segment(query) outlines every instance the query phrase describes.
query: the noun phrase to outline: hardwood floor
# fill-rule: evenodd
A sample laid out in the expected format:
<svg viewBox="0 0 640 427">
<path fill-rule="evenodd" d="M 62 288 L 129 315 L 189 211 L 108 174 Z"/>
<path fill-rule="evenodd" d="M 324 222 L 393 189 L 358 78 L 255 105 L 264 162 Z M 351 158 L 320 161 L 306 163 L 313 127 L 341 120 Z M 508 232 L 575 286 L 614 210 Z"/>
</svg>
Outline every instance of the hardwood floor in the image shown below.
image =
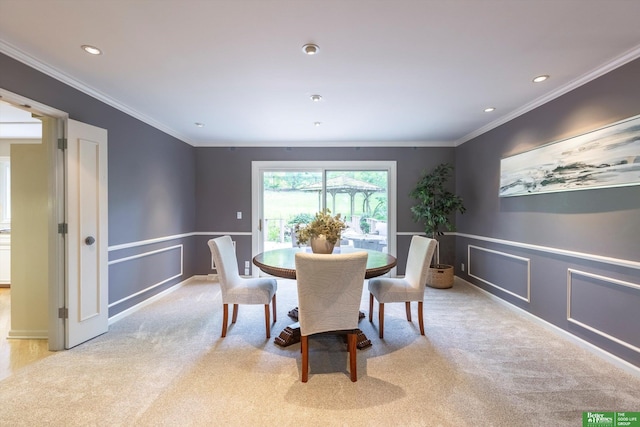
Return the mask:
<svg viewBox="0 0 640 427">
<path fill-rule="evenodd" d="M 10 315 L 11 311 L 10 302 L 10 288 L 0 288 L 0 380 L 9 376 L 21 368 L 55 353 L 48 350 L 48 344 L 47 340 L 37 340 L 7 339 L 8 333 L 10 329 Z"/>
</svg>

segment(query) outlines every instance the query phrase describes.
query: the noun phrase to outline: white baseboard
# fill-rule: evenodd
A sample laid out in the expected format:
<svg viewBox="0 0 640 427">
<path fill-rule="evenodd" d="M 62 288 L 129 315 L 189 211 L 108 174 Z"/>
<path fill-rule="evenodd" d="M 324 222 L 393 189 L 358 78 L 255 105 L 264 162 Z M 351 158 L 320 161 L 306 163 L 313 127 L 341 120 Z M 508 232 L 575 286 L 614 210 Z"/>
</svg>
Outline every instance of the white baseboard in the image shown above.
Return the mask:
<svg viewBox="0 0 640 427">
<path fill-rule="evenodd" d="M 488 296 L 493 300 L 511 309 L 519 314 L 523 314 L 531 320 L 563 338 L 568 340 L 630 374 L 640 377 L 640 367 L 633 364 L 587 341 L 574 335 L 567 331 L 556 326 L 533 314 L 528 312 L 489 292 L 455 275 L 455 280 L 468 285 L 474 289 Z"/>
<path fill-rule="evenodd" d="M 108 324 L 111 325 L 120 320 L 128 316 L 146 306 L 156 301 L 173 292 L 188 283 L 195 280 L 199 277 L 207 277 L 205 276 L 193 276 L 181 282 L 180 282 L 165 290 L 123 311 L 113 316 L 108 319 Z"/>
<path fill-rule="evenodd" d="M 48 330 L 10 330 L 7 335 L 7 339 L 39 339 L 48 340 Z"/>
</svg>

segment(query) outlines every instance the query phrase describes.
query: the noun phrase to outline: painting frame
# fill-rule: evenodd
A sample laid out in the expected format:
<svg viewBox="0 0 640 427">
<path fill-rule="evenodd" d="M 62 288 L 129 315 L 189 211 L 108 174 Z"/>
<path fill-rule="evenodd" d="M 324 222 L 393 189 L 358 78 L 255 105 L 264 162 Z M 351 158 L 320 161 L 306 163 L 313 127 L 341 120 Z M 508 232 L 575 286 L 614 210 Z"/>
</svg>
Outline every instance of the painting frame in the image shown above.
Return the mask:
<svg viewBox="0 0 640 427">
<path fill-rule="evenodd" d="M 559 140 L 510 156 L 500 159 L 500 180 L 498 193 L 499 197 L 510 197 L 580 190 L 640 185 L 640 115 L 636 115 L 582 134 Z"/>
</svg>

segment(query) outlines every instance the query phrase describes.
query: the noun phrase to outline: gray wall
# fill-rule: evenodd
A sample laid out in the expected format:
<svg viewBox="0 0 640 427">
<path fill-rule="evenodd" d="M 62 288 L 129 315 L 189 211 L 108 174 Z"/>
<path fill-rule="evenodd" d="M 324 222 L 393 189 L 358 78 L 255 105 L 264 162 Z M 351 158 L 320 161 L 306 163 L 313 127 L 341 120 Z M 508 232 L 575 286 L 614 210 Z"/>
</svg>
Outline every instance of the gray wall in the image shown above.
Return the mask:
<svg viewBox="0 0 640 427">
<path fill-rule="evenodd" d="M 70 118 L 100 127 L 108 130 L 109 192 L 109 246 L 140 242 L 150 239 L 193 232 L 195 223 L 195 153 L 192 147 L 132 117 L 7 56 L 0 54 L 0 87 L 46 105 L 68 113 Z M 180 251 L 170 250 L 110 266 L 109 299 L 110 304 L 149 287 L 179 272 L 174 266 Z M 109 259 L 115 261 L 128 256 L 145 254 L 153 250 L 183 244 L 185 264 L 183 275 L 136 297 L 110 308 L 111 316 L 193 275 L 193 259 L 194 238 L 182 238 L 151 245 L 141 245 L 128 249 L 110 250 Z M 173 267 L 168 271 L 167 264 Z"/>
<path fill-rule="evenodd" d="M 414 200 L 409 197 L 409 193 L 424 170 L 429 170 L 442 162 L 454 163 L 454 148 L 401 147 L 397 148 L 375 147 L 325 148 L 239 148 L 203 148 L 196 148 L 196 227 L 199 232 L 250 232 L 252 223 L 251 212 L 251 161 L 331 161 L 346 160 L 361 161 L 388 160 L 397 162 L 397 232 L 423 233 L 423 226 L 413 221 L 410 210 Z M 198 253 L 197 270 L 201 275 L 210 272 L 210 258 L 205 239 L 197 245 L 203 249 Z M 411 236 L 398 236 L 398 273 L 403 274 L 406 261 L 406 255 Z M 238 261 L 251 259 L 251 237 L 238 236 L 237 241 Z M 453 261 L 453 242 L 445 239 L 443 252 L 449 254 L 449 262 Z M 245 213 L 242 220 L 235 219 L 237 210 Z M 453 178 L 451 182 L 452 189 L 456 182 Z"/>
<path fill-rule="evenodd" d="M 640 347 L 640 290 L 620 285 L 618 281 L 640 284 L 639 258 L 640 254 L 640 186 L 577 191 L 502 198 L 498 197 L 500 159 L 541 145 L 584 133 L 614 122 L 640 114 L 640 60 L 636 60 L 456 148 L 457 189 L 468 209 L 467 214 L 457 217 L 458 232 L 468 235 L 456 237 L 456 266 L 471 264 L 473 278 L 457 269 L 458 275 L 484 289 L 583 339 L 607 350 L 640 367 L 640 352 L 567 320 L 568 281 L 571 284 L 571 309 L 573 318 L 599 331 L 635 347 Z M 530 303 L 477 279 L 483 279 L 518 295 L 525 295 L 527 277 L 525 263 L 530 265 Z M 568 278 L 568 269 L 579 270 Z M 589 278 L 584 273 L 595 274 L 601 278 Z M 524 261 L 508 256 L 513 255 L 530 260 Z"/>
</svg>

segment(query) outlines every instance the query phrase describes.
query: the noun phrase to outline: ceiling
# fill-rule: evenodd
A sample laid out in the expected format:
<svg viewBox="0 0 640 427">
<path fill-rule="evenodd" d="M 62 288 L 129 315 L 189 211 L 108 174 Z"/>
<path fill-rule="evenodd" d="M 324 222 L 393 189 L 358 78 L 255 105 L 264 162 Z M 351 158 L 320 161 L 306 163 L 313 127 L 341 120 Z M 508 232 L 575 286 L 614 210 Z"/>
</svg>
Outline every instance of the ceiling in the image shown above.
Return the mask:
<svg viewBox="0 0 640 427">
<path fill-rule="evenodd" d="M 36 118 L 32 117 L 32 114 L 28 111 L 15 107 L 11 104 L 0 100 L 0 140 L 9 139 L 40 139 L 42 135 L 42 122 Z"/>
<path fill-rule="evenodd" d="M 0 0 L 0 51 L 88 93 L 192 145 L 197 146 L 290 146 L 383 145 L 388 146 L 457 145 L 640 56 L 640 0 L 139 0 Z M 104 53 L 94 57 L 81 50 L 83 43 L 99 47 Z M 316 43 L 321 50 L 311 57 L 301 51 L 305 43 Z M 546 82 L 534 84 L 531 79 L 544 73 L 551 76 Z M 314 93 L 323 97 L 319 103 L 309 100 Z M 497 108 L 491 114 L 482 111 L 487 107 Z"/>
</svg>

